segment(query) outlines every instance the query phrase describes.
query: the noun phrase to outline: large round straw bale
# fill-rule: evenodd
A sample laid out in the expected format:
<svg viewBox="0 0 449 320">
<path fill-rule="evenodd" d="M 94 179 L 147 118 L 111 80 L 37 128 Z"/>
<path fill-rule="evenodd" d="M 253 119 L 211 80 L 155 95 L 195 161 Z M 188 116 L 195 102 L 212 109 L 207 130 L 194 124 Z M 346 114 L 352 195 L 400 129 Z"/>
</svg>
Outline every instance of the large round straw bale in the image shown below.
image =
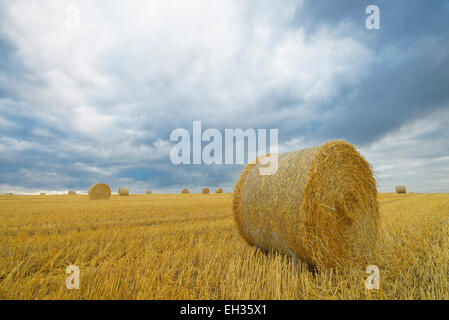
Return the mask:
<svg viewBox="0 0 449 320">
<path fill-rule="evenodd" d="M 152 194 L 152 191 L 151 190 L 147 190 L 146 193 L 148 195 Z"/>
<path fill-rule="evenodd" d="M 99 183 L 92 185 L 89 189 L 88 194 L 91 200 L 106 200 L 110 198 L 111 196 L 111 190 L 109 186 L 103 183 Z"/>
<path fill-rule="evenodd" d="M 272 175 L 259 175 L 259 169 L 262 165 L 258 162 L 247 165 L 234 189 L 233 204 L 233 212 L 239 233 L 248 243 L 264 250 L 275 250 L 301 260 L 316 267 L 331 267 L 361 263 L 370 263 L 378 232 L 379 209 L 376 186 L 371 167 L 353 146 L 343 141 L 331 141 L 321 146 L 278 155 L 278 171 Z"/>
<path fill-rule="evenodd" d="M 187 189 L 183 189 L 182 192 L 184 194 L 188 194 L 189 192 L 189 190 Z"/>
<path fill-rule="evenodd" d="M 218 188 L 217 190 L 216 188 L 216 193 L 223 193 L 223 189 L 222 188 Z"/>
<path fill-rule="evenodd" d="M 405 194 L 406 192 L 406 186 L 396 186 L 396 193 L 401 194 Z"/>
<path fill-rule="evenodd" d="M 72 190 L 68 191 L 68 194 L 71 195 L 75 195 L 76 193 L 76 191 Z"/>
<path fill-rule="evenodd" d="M 204 188 L 202 191 L 203 194 L 209 194 L 210 192 L 211 191 L 207 188 Z"/>
<path fill-rule="evenodd" d="M 129 189 L 127 188 L 119 188 L 118 193 L 121 196 L 129 196 Z"/>
</svg>

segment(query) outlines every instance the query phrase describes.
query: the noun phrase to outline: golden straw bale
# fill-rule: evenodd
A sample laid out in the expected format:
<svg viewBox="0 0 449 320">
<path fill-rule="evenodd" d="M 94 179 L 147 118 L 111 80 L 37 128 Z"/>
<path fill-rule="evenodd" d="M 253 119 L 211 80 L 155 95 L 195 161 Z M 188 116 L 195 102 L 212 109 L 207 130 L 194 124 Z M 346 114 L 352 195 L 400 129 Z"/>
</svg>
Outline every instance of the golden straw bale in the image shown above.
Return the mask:
<svg viewBox="0 0 449 320">
<path fill-rule="evenodd" d="M 127 188 L 119 188 L 118 190 L 118 194 L 121 196 L 129 196 L 129 189 Z"/>
<path fill-rule="evenodd" d="M 146 193 L 148 195 L 152 194 L 152 191 L 151 190 L 147 190 Z"/>
<path fill-rule="evenodd" d="M 240 234 L 250 244 L 265 250 L 275 250 L 316 267 L 333 267 L 358 263 L 371 263 L 378 232 L 379 209 L 376 186 L 371 167 L 353 146 L 343 141 L 329 141 L 321 146 L 278 155 L 278 171 L 272 175 L 260 175 L 259 170 L 262 165 L 258 162 L 246 165 L 234 190 L 233 201 L 233 213 Z"/>
<path fill-rule="evenodd" d="M 218 188 L 217 190 L 216 188 L 216 193 L 223 193 L 223 189 L 222 188 Z"/>
<path fill-rule="evenodd" d="M 202 191 L 203 194 L 209 194 L 210 192 L 211 191 L 207 188 L 204 188 Z"/>
<path fill-rule="evenodd" d="M 106 184 L 102 183 L 98 183 L 93 185 L 89 188 L 88 194 L 91 200 L 105 200 L 110 199 L 111 195 L 111 191 L 110 187 Z"/>
<path fill-rule="evenodd" d="M 181 193 L 186 194 L 190 193 L 188 189 L 183 189 Z"/>
<path fill-rule="evenodd" d="M 406 190 L 406 186 L 396 186 L 396 193 L 400 194 L 404 194 L 407 193 Z"/>
</svg>

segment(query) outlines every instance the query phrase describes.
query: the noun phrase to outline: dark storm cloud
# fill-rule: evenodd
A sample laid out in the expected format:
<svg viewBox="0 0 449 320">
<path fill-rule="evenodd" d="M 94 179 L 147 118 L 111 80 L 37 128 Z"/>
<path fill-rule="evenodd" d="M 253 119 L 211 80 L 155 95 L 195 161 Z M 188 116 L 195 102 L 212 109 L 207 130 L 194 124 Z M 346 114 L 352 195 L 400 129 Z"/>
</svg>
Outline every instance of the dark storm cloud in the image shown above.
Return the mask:
<svg viewBox="0 0 449 320">
<path fill-rule="evenodd" d="M 343 23 L 355 26 L 348 34 L 343 28 L 341 36 L 353 37 L 365 44 L 375 55 L 374 61 L 364 67 L 369 71 L 369 75 L 356 85 L 345 89 L 331 102 L 322 108 L 335 111 L 324 116 L 317 134 L 323 138 L 330 137 L 341 137 L 362 145 L 373 141 L 409 121 L 448 106 L 449 94 L 447 87 L 449 80 L 449 10 L 448 1 L 434 1 L 430 3 L 422 1 L 307 1 L 295 12 L 294 27 L 305 26 L 311 36 L 323 27 L 334 28 Z M 379 6 L 381 30 L 368 30 L 364 27 L 366 18 L 365 9 L 370 3 Z"/>
<path fill-rule="evenodd" d="M 325 136 L 333 135 L 347 138 L 360 144 L 371 142 L 377 138 L 399 127 L 408 120 L 419 118 L 436 110 L 448 106 L 449 98 L 449 91 L 447 87 L 449 80 L 449 46 L 440 44 L 449 44 L 449 33 L 431 40 L 424 39 L 417 40 L 417 47 L 414 51 L 397 53 L 402 56 L 393 60 L 400 60 L 392 63 L 387 59 L 381 59 L 370 67 L 371 76 L 364 80 L 354 89 L 354 93 L 350 92 L 336 100 L 335 113 L 323 122 L 322 131 Z"/>
</svg>

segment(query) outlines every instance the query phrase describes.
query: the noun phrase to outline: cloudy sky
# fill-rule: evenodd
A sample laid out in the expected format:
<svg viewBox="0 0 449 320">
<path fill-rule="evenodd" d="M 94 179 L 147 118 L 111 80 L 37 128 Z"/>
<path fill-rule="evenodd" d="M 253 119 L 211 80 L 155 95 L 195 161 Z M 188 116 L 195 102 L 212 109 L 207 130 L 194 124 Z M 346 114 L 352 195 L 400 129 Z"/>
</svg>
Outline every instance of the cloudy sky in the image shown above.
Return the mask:
<svg viewBox="0 0 449 320">
<path fill-rule="evenodd" d="M 406 184 L 411 192 L 449 192 L 449 0 L 399 0 L 393 1 L 369 0 L 264 1 L 250 0 L 139 1 L 47 0 L 0 0 L 0 193 L 66 192 L 67 188 L 85 192 L 93 182 L 104 181 L 113 187 L 128 186 L 133 193 L 151 189 L 157 192 L 178 192 L 184 186 L 196 191 L 205 186 L 213 188 L 220 186 L 231 192 L 243 165 L 173 165 L 170 161 L 170 133 L 177 128 L 192 130 L 192 121 L 200 120 L 205 128 L 278 128 L 280 151 L 291 151 L 320 144 L 331 139 L 343 139 L 360 147 L 360 151 L 375 168 L 379 191 L 392 191 L 396 184 Z M 374 3 L 380 7 L 380 30 L 369 30 L 365 27 L 366 7 Z M 79 26 L 76 18 L 79 10 Z"/>
</svg>

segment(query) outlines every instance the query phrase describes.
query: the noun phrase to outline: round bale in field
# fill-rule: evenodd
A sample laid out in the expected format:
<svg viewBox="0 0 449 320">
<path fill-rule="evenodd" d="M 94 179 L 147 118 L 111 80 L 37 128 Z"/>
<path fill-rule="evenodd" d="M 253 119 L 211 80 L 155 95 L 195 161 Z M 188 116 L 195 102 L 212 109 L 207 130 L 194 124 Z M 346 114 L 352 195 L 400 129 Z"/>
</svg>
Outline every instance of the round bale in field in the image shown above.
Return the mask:
<svg viewBox="0 0 449 320">
<path fill-rule="evenodd" d="M 181 193 L 184 194 L 188 194 L 189 192 L 189 190 L 187 189 L 183 189 Z"/>
<path fill-rule="evenodd" d="M 265 250 L 275 250 L 319 268 L 342 266 L 357 263 L 370 263 L 378 232 L 379 207 L 377 199 L 376 184 L 370 164 L 361 156 L 353 146 L 343 141 L 331 141 L 321 146 L 277 155 L 278 168 L 273 175 L 262 175 L 258 172 L 262 165 L 258 161 L 247 165 L 234 189 L 233 202 L 233 213 L 240 235 L 250 244 Z M 276 155 L 272 155 L 271 161 L 275 161 Z"/>
<path fill-rule="evenodd" d="M 88 194 L 91 200 L 105 200 L 110 199 L 111 195 L 111 191 L 110 187 L 106 184 L 102 183 L 98 183 L 93 185 L 89 188 Z"/>
<path fill-rule="evenodd" d="M 202 191 L 203 194 L 209 194 L 210 192 L 211 191 L 207 188 L 204 188 Z"/>
<path fill-rule="evenodd" d="M 396 186 L 396 193 L 401 194 L 406 194 L 406 186 Z"/>
<path fill-rule="evenodd" d="M 152 191 L 151 190 L 147 190 L 146 193 L 147 195 L 151 195 L 152 193 Z"/>
<path fill-rule="evenodd" d="M 222 188 L 218 188 L 217 190 L 216 188 L 216 193 L 223 193 L 223 189 Z"/>
<path fill-rule="evenodd" d="M 119 188 L 118 190 L 118 194 L 121 196 L 129 196 L 129 189 L 127 188 Z"/>
</svg>

